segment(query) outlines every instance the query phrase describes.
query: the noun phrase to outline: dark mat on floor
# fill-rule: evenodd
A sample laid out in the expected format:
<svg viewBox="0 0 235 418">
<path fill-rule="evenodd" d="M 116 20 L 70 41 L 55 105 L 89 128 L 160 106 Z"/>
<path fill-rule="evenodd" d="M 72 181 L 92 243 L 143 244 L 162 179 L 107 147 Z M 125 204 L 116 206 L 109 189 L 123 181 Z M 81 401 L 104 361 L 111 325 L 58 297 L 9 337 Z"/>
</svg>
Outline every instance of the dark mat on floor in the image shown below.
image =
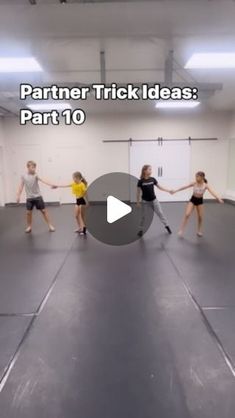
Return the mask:
<svg viewBox="0 0 235 418">
<path fill-rule="evenodd" d="M 135 244 L 117 249 L 99 244 L 91 238 L 76 241 L 60 274 L 55 288 L 44 310 L 36 321 L 5 387 L 0 396 L 1 418 L 65 418 L 75 418 L 79 415 L 88 418 L 154 418 L 158 416 L 162 418 L 233 418 L 235 405 L 234 392 L 235 384 L 234 379 L 216 345 L 203 322 L 200 314 L 195 308 L 164 250 L 165 238 L 159 237 L 158 245 L 149 235 L 149 242 Z"/>
<path fill-rule="evenodd" d="M 234 206 L 228 204 L 222 205 L 209 203 L 205 205 L 205 215 L 204 238 L 197 238 L 195 234 L 195 218 L 191 220 L 185 234 L 185 238 L 179 239 L 175 234 L 167 244 L 166 248 L 172 260 L 178 269 L 182 278 L 189 287 L 201 306 L 235 306 L 235 282 L 234 278 L 235 264 L 234 250 L 235 246 L 235 211 Z M 174 212 L 174 207 L 170 205 L 167 207 L 170 212 L 169 217 L 175 221 L 179 215 L 178 211 Z"/>
<path fill-rule="evenodd" d="M 24 335 L 31 320 L 30 318 L 22 317 L 0 317 L 0 379 L 2 379 L 5 371 L 16 351 Z"/>
<path fill-rule="evenodd" d="M 28 235 L 24 233 L 24 208 L 8 208 L 4 210 L 4 217 L 2 211 L 1 222 L 0 247 L 0 313 L 28 313 L 35 312 L 43 298 L 47 292 L 54 278 L 65 258 L 74 239 L 72 220 L 68 207 L 50 208 L 50 212 L 59 230 L 54 233 L 49 233 L 41 219 L 40 214 L 35 213 L 34 229 L 32 234 Z"/>
<path fill-rule="evenodd" d="M 235 308 L 225 308 L 227 309 L 209 310 L 204 310 L 205 314 L 217 335 L 218 335 L 226 351 L 235 365 Z"/>
<path fill-rule="evenodd" d="M 1 418 L 76 418 L 80 416 L 87 418 L 195 418 L 233 418 L 235 406 L 235 380 L 218 346 L 218 342 L 208 330 L 200 312 L 193 303 L 189 290 L 200 306 L 225 305 L 234 306 L 234 217 L 234 206 L 209 204 L 206 206 L 205 235 L 200 241 L 196 236 L 193 221 L 189 226 L 184 240 L 179 240 L 176 235 L 168 236 L 157 219 L 143 239 L 129 246 L 114 247 L 101 244 L 90 236 L 86 238 L 73 236 L 72 207 L 55 208 L 51 209 L 57 228 L 56 234 L 47 234 L 37 216 L 34 234 L 31 238 L 22 234 L 21 209 L 8 209 L 4 220 L 0 215 L 0 261 L 1 265 L 0 294 L 0 307 L 8 311 L 35 309 L 42 300 L 52 281 L 56 279 L 56 284 L 44 308 L 33 324 L 0 395 Z M 231 332 L 234 314 L 205 311 L 207 317 L 229 355 L 233 358 L 234 354 Z M 164 209 L 175 232 L 181 219 L 184 204 L 163 204 Z M 3 365 L 9 361 L 3 350 Z M 10 351 L 10 343 L 5 339 L 6 349 Z M 19 337 L 24 332 L 21 322 Z"/>
</svg>

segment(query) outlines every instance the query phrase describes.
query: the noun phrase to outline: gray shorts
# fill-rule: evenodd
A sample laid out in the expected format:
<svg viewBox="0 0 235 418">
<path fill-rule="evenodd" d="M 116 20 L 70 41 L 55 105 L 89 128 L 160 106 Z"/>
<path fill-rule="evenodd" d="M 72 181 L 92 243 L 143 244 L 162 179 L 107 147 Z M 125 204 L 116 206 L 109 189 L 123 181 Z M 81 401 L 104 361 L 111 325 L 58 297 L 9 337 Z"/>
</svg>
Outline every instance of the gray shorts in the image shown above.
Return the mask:
<svg viewBox="0 0 235 418">
<path fill-rule="evenodd" d="M 45 209 L 45 205 L 44 201 L 42 197 L 37 197 L 39 198 L 30 198 L 26 200 L 26 207 L 28 211 L 32 211 L 35 206 L 37 210 L 43 210 Z"/>
</svg>

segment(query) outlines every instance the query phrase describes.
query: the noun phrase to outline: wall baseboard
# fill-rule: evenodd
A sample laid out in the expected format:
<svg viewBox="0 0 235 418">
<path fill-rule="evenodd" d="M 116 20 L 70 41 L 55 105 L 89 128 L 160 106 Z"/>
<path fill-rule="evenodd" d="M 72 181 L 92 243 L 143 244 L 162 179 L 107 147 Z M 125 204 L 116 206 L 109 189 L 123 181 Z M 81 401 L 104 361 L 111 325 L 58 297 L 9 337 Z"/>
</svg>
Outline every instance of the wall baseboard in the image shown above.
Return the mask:
<svg viewBox="0 0 235 418">
<path fill-rule="evenodd" d="M 75 206 L 73 202 L 69 203 L 62 203 L 62 205 L 59 201 L 56 201 L 52 202 L 45 202 L 46 206 L 53 206 L 55 207 L 69 205 Z M 25 207 L 26 204 L 24 203 L 16 204 L 18 203 L 12 202 L 8 202 L 10 203 L 6 203 L 4 207 Z M 185 201 L 180 200 L 176 201 L 165 201 L 160 203 L 163 204 L 177 204 L 181 203 L 186 204 L 188 201 L 189 200 Z M 90 204 L 95 205 L 105 205 L 108 203 L 105 201 L 90 201 Z M 227 203 L 235 205 L 235 200 L 233 200 L 228 198 L 224 198 L 224 201 Z M 215 199 L 204 199 L 204 202 L 207 203 L 215 203 Z M 128 200 L 124 200 L 123 202 L 127 204 L 132 204 L 136 202 L 131 202 Z"/>
<path fill-rule="evenodd" d="M 231 190 L 227 190 L 225 194 L 224 195 L 224 199 L 227 200 L 231 201 L 235 201 L 235 191 Z"/>
<path fill-rule="evenodd" d="M 5 206 L 6 207 L 18 207 L 20 206 L 25 207 L 26 203 L 22 203 L 18 204 L 14 202 L 8 202 L 10 203 L 6 203 Z M 59 206 L 61 205 L 59 201 L 58 202 L 56 201 L 54 202 L 45 202 L 46 206 Z"/>
<path fill-rule="evenodd" d="M 225 198 L 224 200 L 226 204 L 227 203 L 235 206 L 235 200 L 233 200 Z"/>
</svg>

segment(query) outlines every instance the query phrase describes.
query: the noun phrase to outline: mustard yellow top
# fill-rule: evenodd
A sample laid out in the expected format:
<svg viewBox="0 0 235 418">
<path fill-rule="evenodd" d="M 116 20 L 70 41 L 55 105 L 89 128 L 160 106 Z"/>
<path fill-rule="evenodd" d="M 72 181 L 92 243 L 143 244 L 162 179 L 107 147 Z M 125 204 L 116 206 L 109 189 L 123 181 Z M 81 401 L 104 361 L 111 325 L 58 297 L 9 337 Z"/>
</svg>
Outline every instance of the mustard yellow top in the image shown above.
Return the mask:
<svg viewBox="0 0 235 418">
<path fill-rule="evenodd" d="M 87 190 L 87 186 L 82 182 L 78 183 L 76 183 L 75 182 L 71 184 L 72 193 L 77 197 L 75 198 L 81 198 L 85 196 Z"/>
</svg>

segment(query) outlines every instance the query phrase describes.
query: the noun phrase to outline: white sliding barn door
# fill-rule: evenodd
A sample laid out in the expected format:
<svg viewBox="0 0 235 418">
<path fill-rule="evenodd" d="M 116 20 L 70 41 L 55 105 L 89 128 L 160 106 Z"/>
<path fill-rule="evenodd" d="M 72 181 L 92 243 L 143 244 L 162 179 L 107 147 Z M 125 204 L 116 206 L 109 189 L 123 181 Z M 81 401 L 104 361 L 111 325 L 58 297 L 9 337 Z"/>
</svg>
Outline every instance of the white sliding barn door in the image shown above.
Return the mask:
<svg viewBox="0 0 235 418">
<path fill-rule="evenodd" d="M 159 184 L 171 189 L 176 189 L 190 183 L 190 172 L 191 152 L 191 148 L 188 141 L 171 141 L 167 142 L 164 142 L 161 148 L 161 159 L 162 163 L 159 172 L 159 176 L 158 178 Z M 189 190 L 186 190 L 174 195 L 170 195 L 169 193 L 159 191 L 159 196 L 161 201 L 184 201 L 188 200 L 190 192 Z"/>
<path fill-rule="evenodd" d="M 162 144 L 155 142 L 133 142 L 130 148 L 130 174 L 134 175 L 139 178 L 142 166 L 148 164 L 152 166 L 153 171 L 153 175 L 158 181 L 160 185 L 170 189 L 175 189 L 187 184 L 190 182 L 191 147 L 187 141 L 163 141 Z M 162 201 L 183 201 L 188 200 L 190 192 L 187 190 L 174 195 L 160 191 L 157 191 L 158 200 Z M 135 202 L 135 196 L 131 196 L 131 200 Z"/>
</svg>

